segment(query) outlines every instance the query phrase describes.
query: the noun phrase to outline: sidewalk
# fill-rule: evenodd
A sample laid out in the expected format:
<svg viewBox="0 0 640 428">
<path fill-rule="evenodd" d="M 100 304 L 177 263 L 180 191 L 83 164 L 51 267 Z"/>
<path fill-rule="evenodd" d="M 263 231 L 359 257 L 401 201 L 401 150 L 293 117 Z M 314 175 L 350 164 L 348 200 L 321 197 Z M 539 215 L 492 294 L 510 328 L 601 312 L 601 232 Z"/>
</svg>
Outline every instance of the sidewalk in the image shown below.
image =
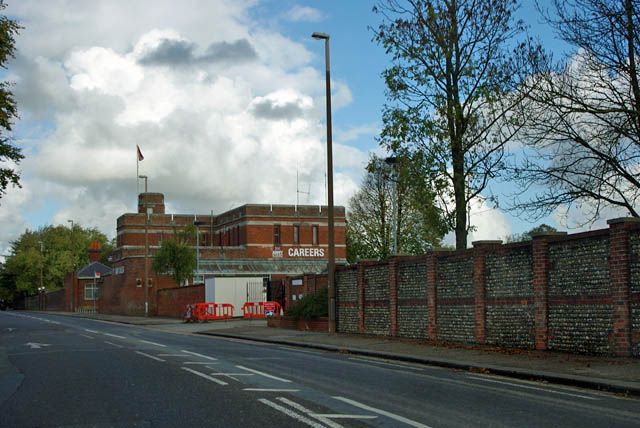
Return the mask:
<svg viewBox="0 0 640 428">
<path fill-rule="evenodd" d="M 149 318 L 100 314 L 84 314 L 61 312 L 45 312 L 52 314 L 86 318 L 136 325 L 174 333 L 188 333 L 242 339 L 302 347 L 409 362 L 494 374 L 523 379 L 536 380 L 640 396 L 640 358 L 620 358 L 578 355 L 547 351 L 507 350 L 485 347 L 440 346 L 412 341 L 355 335 L 319 333 L 267 327 L 265 320 L 231 320 L 206 323 L 183 323 L 180 319 L 153 317 Z"/>
</svg>

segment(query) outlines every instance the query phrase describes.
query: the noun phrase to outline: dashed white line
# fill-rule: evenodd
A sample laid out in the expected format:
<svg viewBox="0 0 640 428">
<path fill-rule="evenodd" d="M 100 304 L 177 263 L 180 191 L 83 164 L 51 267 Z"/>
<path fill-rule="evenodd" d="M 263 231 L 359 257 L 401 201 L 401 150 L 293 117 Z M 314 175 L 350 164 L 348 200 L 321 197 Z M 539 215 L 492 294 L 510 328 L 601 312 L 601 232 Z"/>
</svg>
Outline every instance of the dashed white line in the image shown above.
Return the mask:
<svg viewBox="0 0 640 428">
<path fill-rule="evenodd" d="M 323 414 L 315 413 L 315 415 L 327 418 L 338 419 L 374 419 L 378 417 L 374 415 L 367 415 L 345 414 Z"/>
<path fill-rule="evenodd" d="M 103 333 L 104 335 L 117 338 L 122 339 L 126 339 L 126 337 L 114 334 L 108 333 Z"/>
<path fill-rule="evenodd" d="M 185 358 L 189 358 L 189 356 L 181 354 L 158 354 L 158 356 L 165 357 L 172 357 Z"/>
<path fill-rule="evenodd" d="M 495 383 L 517 387 L 521 388 L 542 391 L 562 395 L 575 397 L 582 398 L 590 400 L 599 400 L 599 398 L 577 394 L 574 394 L 555 390 L 536 387 L 530 386 L 514 383 L 501 381 L 492 379 L 488 379 L 483 377 L 477 376 L 469 376 L 470 378 L 486 382 Z"/>
<path fill-rule="evenodd" d="M 210 376 L 204 373 L 199 372 L 186 367 L 182 367 L 182 370 L 184 370 L 211 381 L 216 383 L 220 385 L 227 385 L 229 384 L 225 382 L 216 378 Z"/>
<path fill-rule="evenodd" d="M 338 396 L 334 396 L 333 398 L 344 402 L 368 411 L 379 414 L 411 426 L 418 428 L 432 428 L 429 426 L 393 413 L 384 410 L 378 409 L 356 401 L 344 397 Z"/>
<path fill-rule="evenodd" d="M 299 389 L 287 389 L 267 388 L 244 388 L 243 391 L 264 392 L 299 392 Z"/>
<path fill-rule="evenodd" d="M 94 339 L 93 337 L 88 335 L 82 334 L 80 333 L 79 335 L 86 338 L 90 339 Z"/>
<path fill-rule="evenodd" d="M 166 361 L 162 359 L 157 357 L 140 351 L 136 351 L 137 354 L 141 355 L 154 360 L 162 362 L 164 362 Z"/>
<path fill-rule="evenodd" d="M 166 347 L 167 345 L 162 344 L 150 341 L 140 339 L 140 342 L 157 346 L 162 347 Z"/>
<path fill-rule="evenodd" d="M 202 358 L 210 360 L 215 361 L 218 359 L 213 357 L 212 357 L 194 352 L 189 351 L 185 350 L 182 350 L 182 352 L 188 354 Z"/>
<path fill-rule="evenodd" d="M 123 348 L 123 346 L 118 344 L 113 343 L 108 341 L 104 341 L 104 343 L 106 343 L 118 348 Z"/>
<path fill-rule="evenodd" d="M 207 365 L 220 364 L 217 362 L 213 362 L 207 361 L 209 362 L 193 362 L 189 361 L 187 362 L 183 362 L 184 365 Z"/>
<path fill-rule="evenodd" d="M 87 332 L 94 333 L 94 334 L 98 334 L 99 332 L 95 330 L 85 329 L 83 329 Z"/>
<path fill-rule="evenodd" d="M 319 421 L 332 428 L 343 428 L 343 426 L 337 423 L 330 420 L 329 418 L 316 414 L 311 410 L 295 402 L 284 397 L 277 397 L 277 400 L 288 405 L 293 408 Z"/>
<path fill-rule="evenodd" d="M 240 365 L 236 365 L 236 367 L 262 376 L 265 377 L 283 382 L 288 383 L 292 382 L 290 380 L 279 377 L 266 373 Z"/>
<path fill-rule="evenodd" d="M 308 425 L 314 428 L 325 428 L 325 426 L 315 421 L 297 413 L 292 410 L 271 401 L 267 399 L 258 399 L 258 401 L 272 408 L 281 412 L 288 416 Z"/>
</svg>

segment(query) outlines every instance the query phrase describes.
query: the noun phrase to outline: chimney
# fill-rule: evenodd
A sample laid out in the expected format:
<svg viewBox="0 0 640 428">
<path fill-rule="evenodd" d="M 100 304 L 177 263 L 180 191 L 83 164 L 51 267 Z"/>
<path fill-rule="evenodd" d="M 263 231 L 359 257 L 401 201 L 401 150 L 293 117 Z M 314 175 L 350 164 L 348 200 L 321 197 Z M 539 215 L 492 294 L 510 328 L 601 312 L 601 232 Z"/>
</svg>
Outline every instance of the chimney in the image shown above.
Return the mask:
<svg viewBox="0 0 640 428">
<path fill-rule="evenodd" d="M 90 243 L 89 250 L 89 256 L 90 262 L 96 262 L 100 260 L 100 254 L 101 246 L 99 242 L 100 241 L 95 240 Z"/>
<path fill-rule="evenodd" d="M 145 206 L 152 209 L 152 214 L 165 214 L 164 195 L 161 193 L 149 193 L 140 193 L 138 196 L 138 213 L 145 213 L 146 211 Z"/>
</svg>

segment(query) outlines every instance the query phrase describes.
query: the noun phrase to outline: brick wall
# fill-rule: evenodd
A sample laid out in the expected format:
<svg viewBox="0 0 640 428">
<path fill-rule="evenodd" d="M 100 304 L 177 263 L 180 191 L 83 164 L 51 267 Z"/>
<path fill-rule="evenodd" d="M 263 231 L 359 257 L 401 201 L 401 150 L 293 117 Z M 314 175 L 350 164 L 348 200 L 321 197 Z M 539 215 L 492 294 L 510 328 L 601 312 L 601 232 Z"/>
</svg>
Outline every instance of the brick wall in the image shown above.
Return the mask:
<svg viewBox="0 0 640 428">
<path fill-rule="evenodd" d="M 435 251 L 420 257 L 396 257 L 384 262 L 363 262 L 355 266 L 337 269 L 336 282 L 338 300 L 337 327 L 339 332 L 401 337 L 531 349 L 548 349 L 569 352 L 640 357 L 640 221 L 633 219 L 616 219 L 609 222 L 609 229 L 570 235 L 560 233 L 539 235 L 529 242 L 503 245 L 498 241 L 474 241 L 474 248 L 460 251 Z"/>
<path fill-rule="evenodd" d="M 157 291 L 157 315 L 167 317 L 182 318 L 186 310 L 186 305 L 196 303 L 205 302 L 205 285 L 195 285 L 193 286 L 162 289 Z"/>
</svg>

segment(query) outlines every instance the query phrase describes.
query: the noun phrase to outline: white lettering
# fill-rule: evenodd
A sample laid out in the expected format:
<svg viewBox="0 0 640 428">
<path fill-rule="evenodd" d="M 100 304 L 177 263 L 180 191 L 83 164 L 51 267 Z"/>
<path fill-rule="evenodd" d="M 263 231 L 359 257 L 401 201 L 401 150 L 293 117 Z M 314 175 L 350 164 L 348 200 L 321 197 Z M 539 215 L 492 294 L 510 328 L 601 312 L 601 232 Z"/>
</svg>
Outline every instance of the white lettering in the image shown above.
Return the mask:
<svg viewBox="0 0 640 428">
<path fill-rule="evenodd" d="M 325 257 L 325 250 L 321 248 L 313 248 L 305 247 L 303 248 L 288 248 L 287 253 L 288 257 Z"/>
</svg>

